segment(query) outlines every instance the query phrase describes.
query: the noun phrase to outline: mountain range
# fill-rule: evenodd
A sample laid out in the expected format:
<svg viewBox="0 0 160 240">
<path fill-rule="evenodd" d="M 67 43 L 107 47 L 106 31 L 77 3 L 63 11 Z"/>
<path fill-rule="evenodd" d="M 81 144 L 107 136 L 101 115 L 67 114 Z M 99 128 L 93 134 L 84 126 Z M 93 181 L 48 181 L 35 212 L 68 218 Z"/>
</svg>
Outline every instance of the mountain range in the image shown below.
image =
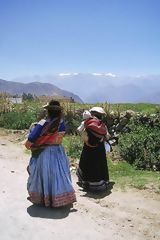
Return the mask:
<svg viewBox="0 0 160 240">
<path fill-rule="evenodd" d="M 160 75 L 144 76 L 118 76 L 114 74 L 110 73 L 90 73 L 86 74 L 78 73 L 59 73 L 61 74 L 53 75 L 24 77 L 13 79 L 13 81 L 0 81 L 0 91 L 4 90 L 13 93 L 33 93 L 36 95 L 52 95 L 56 94 L 69 97 L 73 97 L 76 101 L 80 102 L 91 103 L 101 102 L 120 103 L 137 103 L 141 102 L 148 103 L 160 103 Z"/>
<path fill-rule="evenodd" d="M 0 79 L 0 92 L 6 92 L 10 94 L 15 95 L 16 94 L 21 95 L 24 93 L 28 94 L 29 93 L 34 94 L 32 95 L 40 96 L 44 95 L 49 96 L 61 96 L 67 98 L 72 98 L 76 101 L 74 102 L 78 102 L 82 103 L 82 100 L 76 95 L 71 92 L 64 90 L 61 89 L 54 85 L 50 83 L 33 82 L 29 83 L 25 83 L 10 81 L 8 81 Z"/>
</svg>

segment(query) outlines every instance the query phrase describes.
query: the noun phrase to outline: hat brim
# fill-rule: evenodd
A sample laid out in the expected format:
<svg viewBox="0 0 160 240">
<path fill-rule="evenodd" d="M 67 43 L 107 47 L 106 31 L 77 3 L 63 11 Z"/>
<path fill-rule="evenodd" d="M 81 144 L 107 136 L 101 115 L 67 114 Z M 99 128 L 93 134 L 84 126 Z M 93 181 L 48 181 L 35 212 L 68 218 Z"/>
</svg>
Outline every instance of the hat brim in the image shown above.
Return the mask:
<svg viewBox="0 0 160 240">
<path fill-rule="evenodd" d="M 47 104 L 43 105 L 43 109 L 44 107 L 45 109 L 49 106 L 48 102 Z"/>
<path fill-rule="evenodd" d="M 94 112 L 98 113 L 102 115 L 105 115 L 107 113 L 102 109 L 104 108 L 98 107 L 94 107 L 90 109 L 90 112 Z"/>
</svg>

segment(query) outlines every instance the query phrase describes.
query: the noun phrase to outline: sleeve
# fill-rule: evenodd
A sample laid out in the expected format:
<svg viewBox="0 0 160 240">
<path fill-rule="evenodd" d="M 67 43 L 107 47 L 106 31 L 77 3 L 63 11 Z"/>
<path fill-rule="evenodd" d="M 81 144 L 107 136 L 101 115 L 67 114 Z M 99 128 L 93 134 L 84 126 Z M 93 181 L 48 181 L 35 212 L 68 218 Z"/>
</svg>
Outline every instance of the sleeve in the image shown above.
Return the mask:
<svg viewBox="0 0 160 240">
<path fill-rule="evenodd" d="M 77 129 L 77 131 L 81 132 L 85 129 L 84 124 L 84 120 Z"/>
<path fill-rule="evenodd" d="M 65 123 L 63 119 L 60 121 L 60 123 L 59 127 L 58 132 L 65 132 Z"/>
<path fill-rule="evenodd" d="M 28 140 L 33 143 L 35 142 L 40 135 L 44 126 L 45 126 L 46 120 L 42 120 L 37 123 L 37 124 L 30 133 L 28 137 Z"/>
</svg>

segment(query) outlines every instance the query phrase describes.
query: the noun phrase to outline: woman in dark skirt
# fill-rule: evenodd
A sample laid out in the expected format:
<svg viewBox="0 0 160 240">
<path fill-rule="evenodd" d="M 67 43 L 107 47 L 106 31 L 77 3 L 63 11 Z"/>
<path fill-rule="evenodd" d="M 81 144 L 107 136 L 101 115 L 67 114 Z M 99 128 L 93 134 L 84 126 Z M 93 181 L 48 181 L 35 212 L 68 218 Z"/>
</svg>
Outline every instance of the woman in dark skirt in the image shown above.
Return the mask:
<svg viewBox="0 0 160 240">
<path fill-rule="evenodd" d="M 79 185 L 84 188 L 84 189 L 93 191 L 104 190 L 106 189 L 109 181 L 109 176 L 107 162 L 105 149 L 104 142 L 107 132 L 108 134 L 107 128 L 103 122 L 101 120 L 101 116 L 105 113 L 103 109 L 99 107 L 95 107 L 90 110 L 92 115 L 92 117 L 91 118 L 86 120 L 84 124 L 85 126 L 84 144 L 80 159 L 79 166 L 77 171 L 78 181 L 78 185 Z"/>
</svg>

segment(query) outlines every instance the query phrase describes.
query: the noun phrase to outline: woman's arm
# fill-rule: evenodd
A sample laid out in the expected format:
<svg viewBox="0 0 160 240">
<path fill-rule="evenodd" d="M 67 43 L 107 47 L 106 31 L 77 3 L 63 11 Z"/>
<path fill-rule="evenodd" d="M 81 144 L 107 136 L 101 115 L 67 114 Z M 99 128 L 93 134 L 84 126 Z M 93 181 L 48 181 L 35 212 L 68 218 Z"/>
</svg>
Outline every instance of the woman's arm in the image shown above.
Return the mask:
<svg viewBox="0 0 160 240">
<path fill-rule="evenodd" d="M 26 148 L 30 150 L 33 143 L 32 143 L 28 140 L 27 140 L 24 145 L 25 145 Z"/>
<path fill-rule="evenodd" d="M 32 131 L 30 133 L 26 142 L 25 141 L 25 146 L 27 149 L 31 149 L 31 147 L 36 140 L 37 140 L 41 133 L 44 126 L 45 126 L 46 120 L 43 120 L 39 121 Z"/>
</svg>

